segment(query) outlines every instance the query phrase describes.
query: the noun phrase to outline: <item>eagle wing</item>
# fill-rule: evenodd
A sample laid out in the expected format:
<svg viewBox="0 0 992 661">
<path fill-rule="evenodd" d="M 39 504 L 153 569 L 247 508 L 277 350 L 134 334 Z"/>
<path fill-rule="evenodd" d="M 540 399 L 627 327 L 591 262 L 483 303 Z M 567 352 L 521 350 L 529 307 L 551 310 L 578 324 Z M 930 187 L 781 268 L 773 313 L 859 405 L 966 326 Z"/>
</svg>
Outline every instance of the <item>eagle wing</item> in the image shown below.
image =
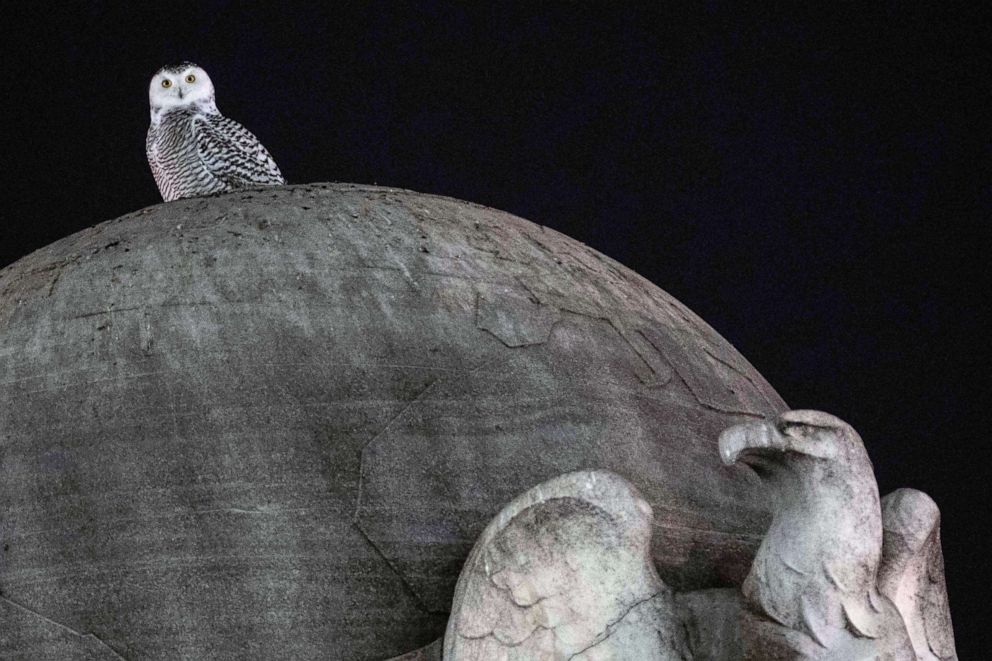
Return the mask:
<svg viewBox="0 0 992 661">
<path fill-rule="evenodd" d="M 894 602 L 905 622 L 918 658 L 945 661 L 957 658 L 946 588 L 939 526 L 940 518 L 939 509 L 932 499 L 924 493 L 913 489 L 898 489 L 881 499 L 883 527 L 883 552 L 878 581 L 881 592 Z"/>
<path fill-rule="evenodd" d="M 647 661 L 675 658 L 686 647 L 670 592 L 657 575 L 650 554 L 652 510 L 631 484 L 606 471 L 584 471 L 564 475 L 535 487 L 507 505 L 482 533 L 464 566 L 457 585 L 444 642 L 445 661 L 618 658 L 635 658 Z"/>
</svg>

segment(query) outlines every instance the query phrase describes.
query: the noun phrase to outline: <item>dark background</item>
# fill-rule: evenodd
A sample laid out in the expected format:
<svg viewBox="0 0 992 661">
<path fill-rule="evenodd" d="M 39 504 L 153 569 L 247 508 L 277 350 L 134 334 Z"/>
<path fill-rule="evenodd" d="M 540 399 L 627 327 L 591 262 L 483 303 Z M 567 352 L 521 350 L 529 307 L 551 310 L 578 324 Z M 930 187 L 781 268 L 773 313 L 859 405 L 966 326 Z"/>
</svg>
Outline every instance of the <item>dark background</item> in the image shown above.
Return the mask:
<svg viewBox="0 0 992 661">
<path fill-rule="evenodd" d="M 123 5 L 4 9 L 2 60 L 2 210 L 0 266 L 79 229 L 160 201 L 144 156 L 148 79 L 163 64 L 189 59 L 206 68 L 215 83 L 219 108 L 257 133 L 291 182 L 338 181 L 374 183 L 448 195 L 503 209 L 569 234 L 629 266 L 682 300 L 739 348 L 794 408 L 822 408 L 852 423 L 867 442 L 882 493 L 910 485 L 932 495 L 943 510 L 943 540 L 958 650 L 963 659 L 984 657 L 991 645 L 989 622 L 988 517 L 992 481 L 986 417 L 990 402 L 986 282 L 992 202 L 990 24 L 977 10 L 918 8 L 891 3 L 846 9 L 738 9 L 734 3 L 712 2 L 659 10 L 651 3 L 326 3 L 327 7 L 205 2 L 136 10 Z"/>
</svg>

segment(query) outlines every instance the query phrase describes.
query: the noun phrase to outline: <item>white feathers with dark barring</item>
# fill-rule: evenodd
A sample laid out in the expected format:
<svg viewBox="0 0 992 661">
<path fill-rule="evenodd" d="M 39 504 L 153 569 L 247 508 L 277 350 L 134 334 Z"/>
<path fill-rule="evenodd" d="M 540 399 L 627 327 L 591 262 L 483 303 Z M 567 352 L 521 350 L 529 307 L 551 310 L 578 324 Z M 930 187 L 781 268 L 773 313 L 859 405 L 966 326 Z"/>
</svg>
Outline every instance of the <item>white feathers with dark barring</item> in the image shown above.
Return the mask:
<svg viewBox="0 0 992 661">
<path fill-rule="evenodd" d="M 206 71 L 194 64 L 185 62 L 179 65 L 162 67 L 152 78 L 149 89 L 151 121 L 146 140 L 146 153 L 155 181 L 164 200 L 169 201 L 252 186 L 285 184 L 285 180 L 268 151 L 250 131 L 237 122 L 222 115 L 216 107 L 214 88 Z"/>
</svg>

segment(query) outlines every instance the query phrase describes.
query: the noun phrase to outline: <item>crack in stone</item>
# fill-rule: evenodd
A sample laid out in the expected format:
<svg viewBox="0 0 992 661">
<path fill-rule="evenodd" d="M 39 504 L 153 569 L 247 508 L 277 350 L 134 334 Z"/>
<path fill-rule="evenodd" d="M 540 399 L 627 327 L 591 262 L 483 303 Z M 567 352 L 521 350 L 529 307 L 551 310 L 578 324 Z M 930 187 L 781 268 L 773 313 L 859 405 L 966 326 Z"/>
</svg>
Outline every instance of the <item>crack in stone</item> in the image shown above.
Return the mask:
<svg viewBox="0 0 992 661">
<path fill-rule="evenodd" d="M 404 575 L 393 563 L 376 543 L 361 527 L 356 521 L 352 521 L 351 524 L 365 540 L 373 550 L 378 557 L 380 557 L 390 570 L 398 579 L 408 594 L 414 601 L 419 609 L 427 614 L 434 615 L 449 615 L 447 611 L 432 610 L 420 596 Z"/>
<path fill-rule="evenodd" d="M 475 307 L 475 327 L 493 336 L 509 349 L 527 348 L 547 343 L 557 327 L 563 321 L 560 309 L 538 302 L 534 303 L 540 308 L 546 308 L 554 313 L 555 317 L 545 328 L 540 328 L 541 324 L 536 322 L 532 325 L 537 327 L 541 337 L 533 339 L 522 339 L 515 343 L 507 336 L 512 336 L 513 332 L 496 324 L 486 326 L 485 311 L 486 304 L 492 305 L 495 310 L 498 306 L 484 297 L 481 293 L 477 293 Z M 510 307 L 498 308 L 505 312 L 510 312 Z M 529 301 L 534 302 L 532 296 L 528 296 Z M 533 318 L 526 321 L 534 322 Z M 515 318 L 519 321 L 520 317 Z"/>
<path fill-rule="evenodd" d="M 433 615 L 447 615 L 448 611 L 435 610 L 429 607 L 425 601 L 419 594 L 414 586 L 361 526 L 360 516 L 362 492 L 364 481 L 364 466 L 365 450 L 388 430 L 394 422 L 407 412 L 410 408 L 420 401 L 427 392 L 444 380 L 444 377 L 437 377 L 420 390 L 414 398 L 409 401 L 405 407 L 392 417 L 378 433 L 363 446 L 360 452 L 360 458 L 356 501 L 351 521 L 351 525 L 356 529 L 399 579 L 409 593 L 424 612 Z M 473 374 L 488 367 L 498 360 L 499 356 L 481 360 L 479 364 L 467 370 L 466 374 Z"/>
<path fill-rule="evenodd" d="M 246 514 L 249 515 L 279 515 L 289 513 L 303 512 L 310 511 L 310 508 L 293 508 L 277 509 L 253 508 L 227 507 L 225 508 L 215 508 L 200 510 L 193 510 L 193 514 L 200 515 L 215 513 Z"/>
<path fill-rule="evenodd" d="M 522 603 L 516 599 L 512 589 L 497 583 L 495 577 L 509 568 L 504 566 L 496 568 L 491 566 L 487 559 L 481 572 L 492 587 L 499 592 L 506 594 L 508 599 L 513 606 L 527 612 L 545 601 L 554 597 L 563 596 L 561 592 L 542 596 L 530 603 Z M 601 633 L 586 647 L 570 655 L 567 660 L 573 659 L 608 639 L 620 623 L 625 619 L 637 608 L 666 592 L 666 588 L 663 587 L 644 598 L 636 601 L 627 607 L 619 616 L 608 622 Z M 493 629 L 484 634 L 476 636 L 467 635 L 459 631 L 457 635 L 461 638 L 468 640 L 480 640 L 491 638 L 507 649 L 518 647 L 531 639 L 537 633 L 543 631 L 549 631 L 554 635 L 558 627 L 565 623 L 550 627 L 535 621 L 533 627 L 525 637 L 516 642 L 502 640 Z"/>
<path fill-rule="evenodd" d="M 91 640 L 111 654 L 112 656 L 121 661 L 128 661 L 117 650 L 104 641 L 94 633 L 90 632 L 82 632 L 45 616 L 38 612 L 5 596 L 0 595 L 0 601 L 5 603 L 24 613 L 48 623 L 59 629 L 66 631 L 79 638 Z"/>
<path fill-rule="evenodd" d="M 607 311 L 601 309 L 594 313 L 579 309 L 574 306 L 553 304 L 541 298 L 538 292 L 528 285 L 524 279 L 518 277 L 517 280 L 527 292 L 532 301 L 557 311 L 559 315 L 569 313 L 596 321 L 606 322 L 620 338 L 627 348 L 632 351 L 637 360 L 655 377 L 654 381 L 645 378 L 635 370 L 635 374 L 644 385 L 658 387 L 664 387 L 672 381 L 674 375 L 677 371 L 673 365 L 668 364 L 669 373 L 665 374 L 660 372 L 628 336 L 628 332 L 638 332 L 666 363 L 671 363 L 663 353 L 639 330 L 633 331 L 627 328 L 625 324 L 611 316 Z M 554 327 L 562 321 L 563 317 L 555 322 Z"/>
<path fill-rule="evenodd" d="M 363 486 L 364 466 L 365 451 L 375 442 L 385 434 L 396 420 L 402 416 L 413 406 L 431 389 L 438 383 L 443 380 L 442 377 L 437 377 L 430 382 L 423 388 L 398 412 L 389 419 L 380 431 L 375 434 L 372 438 L 363 445 L 360 451 L 360 458 L 358 476 L 357 494 L 352 519 L 356 522 L 360 511 Z"/>
<path fill-rule="evenodd" d="M 673 373 L 685 387 L 693 398 L 695 402 L 705 409 L 724 414 L 739 415 L 757 419 L 765 419 L 764 415 L 744 410 L 731 406 L 724 406 L 717 403 L 710 403 L 704 400 L 704 394 L 697 391 L 684 372 L 686 367 L 670 357 L 664 346 L 660 346 L 658 342 L 651 338 L 651 334 L 639 331 L 642 337 L 671 365 Z M 739 370 L 723 360 L 718 361 L 735 373 L 741 375 Z M 747 381 L 767 400 L 762 391 L 756 384 L 744 375 Z M 706 355 L 716 358 L 704 345 L 703 350 Z M 677 334 L 672 334 L 671 339 L 675 340 L 679 339 Z"/>
<path fill-rule="evenodd" d="M 635 602 L 625 609 L 619 616 L 607 623 L 602 632 L 592 643 L 567 657 L 566 661 L 570 661 L 608 640 L 619 625 L 638 607 L 654 599 L 665 592 L 664 588 L 642 599 Z M 476 641 L 491 638 L 505 648 L 516 648 L 527 642 L 537 633 L 543 631 L 548 631 L 554 634 L 560 625 L 550 627 L 540 623 L 534 623 L 534 628 L 521 640 L 514 642 L 501 639 L 494 630 L 484 634 L 475 636 L 467 635 L 459 631 L 457 635 L 462 639 Z M 529 606 L 521 606 L 515 602 L 511 592 L 510 601 L 521 608 L 528 609 L 546 599 L 556 595 L 551 595 L 543 597 Z M 510 592 L 508 588 L 498 586 L 492 580 L 492 576 L 486 576 L 497 590 L 505 592 Z"/>
<path fill-rule="evenodd" d="M 568 657 L 565 661 L 571 661 L 580 655 L 606 641 L 614 633 L 616 629 L 630 614 L 633 610 L 663 594 L 666 590 L 663 588 L 643 599 L 636 601 L 615 619 L 607 624 L 602 633 L 591 644 Z"/>
<path fill-rule="evenodd" d="M 494 630 L 478 636 L 471 636 L 463 634 L 459 632 L 458 636 L 463 639 L 476 641 L 491 638 L 505 648 L 514 648 L 519 647 L 528 641 L 539 631 L 549 631 L 554 633 L 557 627 L 551 627 L 541 624 L 535 624 L 535 628 L 524 638 L 517 642 L 508 641 L 500 638 Z"/>
</svg>

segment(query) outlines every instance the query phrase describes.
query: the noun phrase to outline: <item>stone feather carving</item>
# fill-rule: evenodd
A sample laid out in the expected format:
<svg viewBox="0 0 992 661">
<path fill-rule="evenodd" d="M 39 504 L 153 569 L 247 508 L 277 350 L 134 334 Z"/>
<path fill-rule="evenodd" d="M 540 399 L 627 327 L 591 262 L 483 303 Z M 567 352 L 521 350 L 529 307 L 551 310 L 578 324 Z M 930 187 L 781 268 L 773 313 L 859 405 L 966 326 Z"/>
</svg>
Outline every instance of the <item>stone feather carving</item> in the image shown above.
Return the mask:
<svg viewBox="0 0 992 661">
<path fill-rule="evenodd" d="M 465 564 L 457 585 L 441 656 L 442 641 L 397 660 L 537 660 L 740 661 L 956 661 L 939 538 L 939 511 L 929 496 L 910 489 L 899 490 L 880 501 L 871 464 L 858 433 L 838 418 L 818 411 L 789 411 L 772 420 L 752 422 L 725 429 L 717 443 L 723 463 L 748 465 L 768 490 L 773 519 L 742 586 L 673 594 L 657 575 L 649 551 L 652 510 L 629 482 L 607 471 L 569 473 L 533 488 L 506 506 L 484 531 Z"/>
<path fill-rule="evenodd" d="M 883 497 L 881 504 L 884 533 L 882 560 L 878 580 L 880 591 L 893 601 L 900 612 L 909 632 L 917 658 L 921 661 L 945 661 L 957 658 L 946 589 L 939 528 L 940 514 L 936 504 L 928 495 L 913 489 L 900 489 Z"/>
<path fill-rule="evenodd" d="M 787 648 L 793 647 L 800 658 L 835 659 L 916 659 L 897 607 L 879 591 L 876 581 L 882 551 L 882 522 L 878 493 L 871 465 L 859 436 L 850 426 L 832 415 L 816 411 L 789 411 L 773 422 L 762 421 L 735 426 L 722 433 L 718 442 L 724 464 L 744 463 L 752 467 L 768 488 L 773 502 L 773 519 L 741 590 L 747 607 L 770 622 L 742 627 L 749 658 L 764 658 L 772 638 Z"/>
<path fill-rule="evenodd" d="M 631 484 L 606 471 L 568 473 L 534 488 L 511 502 L 486 528 L 468 558 L 458 582 L 444 642 L 444 661 L 632 659 L 648 661 L 690 658 L 671 593 L 658 576 L 650 556 L 652 510 Z"/>
</svg>

